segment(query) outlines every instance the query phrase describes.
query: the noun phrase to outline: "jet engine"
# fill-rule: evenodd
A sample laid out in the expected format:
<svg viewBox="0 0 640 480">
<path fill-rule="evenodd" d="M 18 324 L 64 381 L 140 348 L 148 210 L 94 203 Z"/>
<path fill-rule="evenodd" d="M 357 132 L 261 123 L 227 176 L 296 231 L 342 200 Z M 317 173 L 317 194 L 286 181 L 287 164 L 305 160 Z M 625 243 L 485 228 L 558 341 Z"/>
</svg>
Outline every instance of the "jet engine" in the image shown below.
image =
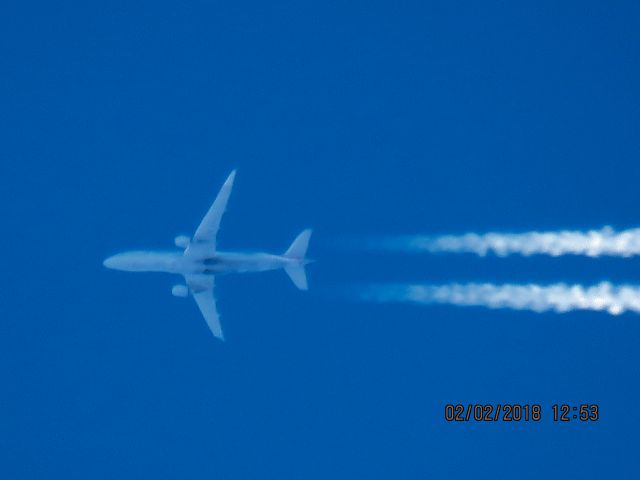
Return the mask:
<svg viewBox="0 0 640 480">
<path fill-rule="evenodd" d="M 171 291 L 172 295 L 173 295 L 177 297 L 187 297 L 189 293 L 188 287 L 185 285 L 177 285 L 173 286 Z"/>
<path fill-rule="evenodd" d="M 180 235 L 180 236 L 175 237 L 174 242 L 176 246 L 182 248 L 186 248 L 188 247 L 190 243 L 190 239 L 189 237 L 184 235 Z"/>
</svg>

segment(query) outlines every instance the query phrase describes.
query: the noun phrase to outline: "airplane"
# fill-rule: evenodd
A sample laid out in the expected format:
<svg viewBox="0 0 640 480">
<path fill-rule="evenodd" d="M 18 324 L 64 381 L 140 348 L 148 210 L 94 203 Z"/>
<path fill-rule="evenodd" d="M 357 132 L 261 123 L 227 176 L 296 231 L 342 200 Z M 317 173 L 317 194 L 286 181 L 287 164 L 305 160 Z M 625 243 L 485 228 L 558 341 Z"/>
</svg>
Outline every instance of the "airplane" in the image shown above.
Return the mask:
<svg viewBox="0 0 640 480">
<path fill-rule="evenodd" d="M 192 238 L 182 235 L 176 237 L 173 243 L 184 252 L 130 251 L 117 254 L 104 260 L 103 265 L 110 269 L 133 272 L 163 272 L 183 275 L 186 284 L 175 285 L 172 289 L 172 295 L 179 297 L 186 297 L 192 295 L 214 336 L 224 341 L 224 336 L 221 326 L 214 293 L 216 275 L 237 272 L 257 272 L 280 269 L 284 269 L 296 287 L 301 290 L 307 290 L 308 286 L 304 266 L 312 261 L 305 257 L 312 230 L 308 229 L 301 232 L 282 255 L 276 255 L 264 253 L 246 253 L 224 252 L 217 249 L 217 234 L 232 188 L 236 172 L 234 169 L 225 181 L 212 205 L 202 220 Z"/>
</svg>

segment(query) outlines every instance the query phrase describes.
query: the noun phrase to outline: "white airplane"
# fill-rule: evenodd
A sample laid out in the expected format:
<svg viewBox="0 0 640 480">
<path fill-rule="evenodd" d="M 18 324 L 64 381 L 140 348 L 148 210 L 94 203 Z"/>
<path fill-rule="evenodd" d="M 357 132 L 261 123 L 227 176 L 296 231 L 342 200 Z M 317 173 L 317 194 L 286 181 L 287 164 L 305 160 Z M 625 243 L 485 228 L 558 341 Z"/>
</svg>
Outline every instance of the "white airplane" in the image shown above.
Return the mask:
<svg viewBox="0 0 640 480">
<path fill-rule="evenodd" d="M 114 255 L 104 261 L 104 266 L 111 269 L 136 272 L 164 272 L 184 275 L 186 285 L 177 285 L 172 288 L 172 295 L 180 297 L 193 296 L 213 335 L 219 339 L 224 340 L 214 295 L 215 274 L 235 272 L 253 272 L 273 270 L 283 268 L 297 288 L 304 290 L 308 289 L 304 266 L 311 262 L 305 257 L 311 233 L 309 228 L 298 235 L 286 252 L 282 255 L 275 255 L 264 253 L 240 253 L 224 252 L 217 250 L 216 236 L 230 195 L 235 175 L 235 169 L 229 176 L 221 188 L 214 202 L 202 220 L 193 237 L 179 236 L 175 238 L 175 245 L 185 250 L 181 252 L 130 251 Z"/>
</svg>

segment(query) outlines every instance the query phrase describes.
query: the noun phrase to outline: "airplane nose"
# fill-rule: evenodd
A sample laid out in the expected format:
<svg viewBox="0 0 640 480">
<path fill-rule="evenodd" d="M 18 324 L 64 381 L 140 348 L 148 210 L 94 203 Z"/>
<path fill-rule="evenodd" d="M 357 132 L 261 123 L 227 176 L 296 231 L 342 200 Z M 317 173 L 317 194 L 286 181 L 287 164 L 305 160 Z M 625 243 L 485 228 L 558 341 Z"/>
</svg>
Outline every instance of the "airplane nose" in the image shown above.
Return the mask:
<svg viewBox="0 0 640 480">
<path fill-rule="evenodd" d="M 114 268 L 116 263 L 116 256 L 113 256 L 109 257 L 103 261 L 103 265 L 107 268 Z"/>
</svg>

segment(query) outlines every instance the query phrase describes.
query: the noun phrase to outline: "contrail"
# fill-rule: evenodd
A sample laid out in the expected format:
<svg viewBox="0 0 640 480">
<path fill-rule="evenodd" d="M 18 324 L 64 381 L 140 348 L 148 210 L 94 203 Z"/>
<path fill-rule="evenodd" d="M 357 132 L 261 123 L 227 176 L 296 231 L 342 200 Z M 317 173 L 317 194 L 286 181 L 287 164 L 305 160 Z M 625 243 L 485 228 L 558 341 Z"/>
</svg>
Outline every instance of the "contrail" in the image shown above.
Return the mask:
<svg viewBox="0 0 640 480">
<path fill-rule="evenodd" d="M 358 292 L 361 300 L 380 302 L 403 302 L 423 304 L 448 304 L 460 306 L 482 306 L 490 308 L 505 308 L 519 310 L 530 310 L 536 312 L 554 311 L 560 313 L 576 310 L 584 310 L 605 311 L 615 316 L 630 311 L 640 313 L 640 286 L 630 285 L 613 285 L 606 281 L 593 286 L 569 285 L 561 283 L 549 285 L 525 284 L 507 284 L 499 285 L 488 283 L 482 283 L 430 285 L 382 285 L 365 287 Z"/>
<path fill-rule="evenodd" d="M 376 245 L 386 249 L 431 252 L 472 253 L 483 256 L 490 252 L 502 257 L 512 254 L 530 255 L 541 254 L 556 256 L 569 254 L 593 257 L 606 256 L 614 256 L 627 257 L 640 255 L 640 228 L 616 231 L 610 227 L 605 227 L 599 230 L 579 231 L 558 231 L 514 233 L 488 233 L 484 234 L 470 233 L 459 235 L 427 236 L 412 236 L 380 241 Z"/>
</svg>

